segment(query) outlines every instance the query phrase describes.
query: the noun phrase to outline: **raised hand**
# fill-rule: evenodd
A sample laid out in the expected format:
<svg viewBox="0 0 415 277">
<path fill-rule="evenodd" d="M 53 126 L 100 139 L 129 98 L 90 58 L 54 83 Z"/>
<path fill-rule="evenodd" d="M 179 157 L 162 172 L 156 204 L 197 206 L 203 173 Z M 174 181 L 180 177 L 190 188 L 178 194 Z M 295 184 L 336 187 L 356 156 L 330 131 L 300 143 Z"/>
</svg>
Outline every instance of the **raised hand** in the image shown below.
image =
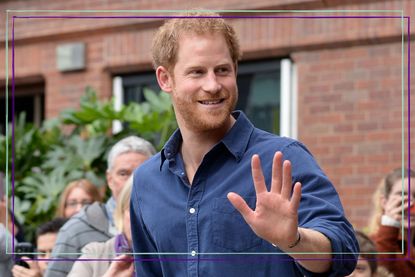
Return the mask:
<svg viewBox="0 0 415 277">
<path fill-rule="evenodd" d="M 112 261 L 110 266 L 106 272 L 103 276 L 104 277 L 129 277 L 133 276 L 134 271 L 133 258 L 128 255 L 124 254 L 117 257 L 117 260 Z"/>
<path fill-rule="evenodd" d="M 43 275 L 38 265 L 37 261 L 33 260 L 25 260 L 25 261 L 29 266 L 31 268 L 27 268 L 19 265 L 14 265 L 12 269 L 12 271 L 13 277 L 42 277 Z M 23 258 L 27 258 L 29 257 L 25 257 Z"/>
<path fill-rule="evenodd" d="M 406 194 L 403 198 L 401 194 L 391 194 L 387 200 L 385 201 L 384 210 L 384 214 L 397 221 L 400 222 L 402 218 L 402 203 L 404 203 L 404 209 L 407 209 L 408 197 Z"/>
<path fill-rule="evenodd" d="M 282 152 L 276 152 L 273 159 L 271 188 L 268 192 L 265 182 L 259 156 L 254 154 L 251 161 L 252 176 L 256 193 L 256 207 L 254 211 L 248 206 L 243 198 L 237 194 L 232 192 L 228 193 L 227 197 L 232 204 L 241 214 L 247 223 L 257 235 L 282 249 L 287 249 L 294 245 L 298 238 L 298 209 L 301 197 L 301 185 L 298 181 L 295 185 L 292 196 L 291 195 L 292 184 L 291 167 L 291 163 L 287 160 L 282 163 Z"/>
</svg>

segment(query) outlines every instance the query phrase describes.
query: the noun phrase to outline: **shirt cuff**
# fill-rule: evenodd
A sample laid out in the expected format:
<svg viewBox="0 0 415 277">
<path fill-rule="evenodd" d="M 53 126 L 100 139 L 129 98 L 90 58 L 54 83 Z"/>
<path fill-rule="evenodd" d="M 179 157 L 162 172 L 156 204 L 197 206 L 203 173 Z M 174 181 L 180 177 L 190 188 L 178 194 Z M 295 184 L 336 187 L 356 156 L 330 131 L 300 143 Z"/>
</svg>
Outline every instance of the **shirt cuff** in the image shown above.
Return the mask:
<svg viewBox="0 0 415 277">
<path fill-rule="evenodd" d="M 382 215 L 381 220 L 381 225 L 394 227 L 399 228 L 401 227 L 401 223 L 398 221 L 386 215 Z"/>
</svg>

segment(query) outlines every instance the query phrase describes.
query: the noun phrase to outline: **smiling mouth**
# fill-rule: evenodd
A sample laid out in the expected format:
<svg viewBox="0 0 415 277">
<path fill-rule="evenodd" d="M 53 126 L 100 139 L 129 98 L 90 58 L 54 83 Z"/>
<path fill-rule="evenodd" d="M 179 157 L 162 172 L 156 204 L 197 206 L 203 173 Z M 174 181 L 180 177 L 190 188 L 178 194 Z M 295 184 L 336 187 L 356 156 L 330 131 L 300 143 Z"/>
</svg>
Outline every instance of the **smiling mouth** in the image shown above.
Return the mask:
<svg viewBox="0 0 415 277">
<path fill-rule="evenodd" d="M 207 100 L 197 101 L 200 103 L 204 105 L 214 105 L 222 103 L 225 100 L 223 99 L 217 99 L 215 100 Z"/>
</svg>

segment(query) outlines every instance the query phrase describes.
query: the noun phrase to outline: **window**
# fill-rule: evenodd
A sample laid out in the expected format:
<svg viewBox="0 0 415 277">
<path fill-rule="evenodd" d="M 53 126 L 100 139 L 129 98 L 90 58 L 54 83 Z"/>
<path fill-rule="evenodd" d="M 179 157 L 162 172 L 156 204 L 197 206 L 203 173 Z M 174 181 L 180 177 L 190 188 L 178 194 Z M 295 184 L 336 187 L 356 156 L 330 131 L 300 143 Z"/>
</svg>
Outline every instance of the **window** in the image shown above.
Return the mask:
<svg viewBox="0 0 415 277">
<path fill-rule="evenodd" d="M 39 127 L 44 119 L 44 84 L 42 83 L 35 84 L 15 85 L 14 106 L 14 112 L 15 120 L 18 115 L 22 112 L 26 112 L 26 122 L 34 123 L 35 125 Z M 0 110 L 5 112 L 0 112 L 0 132 L 5 135 L 6 129 L 5 123 L 6 117 L 6 98 L 4 93 L 0 98 Z M 12 119 L 12 113 L 13 109 L 12 104 L 12 90 L 10 85 L 8 91 L 8 122 L 11 123 Z M 0 88 L 5 92 L 5 87 Z M 10 128 L 8 132 L 11 132 Z"/>
<path fill-rule="evenodd" d="M 239 93 L 239 98 L 236 109 L 244 111 L 255 126 L 266 131 L 285 136 L 296 138 L 297 134 L 296 117 L 296 91 L 295 68 L 289 59 L 272 60 L 245 62 L 239 64 L 237 81 Z M 143 94 L 144 88 L 149 88 L 157 92 L 160 90 L 154 72 L 148 72 L 137 75 L 132 75 L 117 77 L 114 78 L 114 93 L 116 105 L 126 104 L 131 101 L 141 102 L 145 100 Z M 122 128 L 120 123 L 116 123 L 113 129 L 115 133 Z"/>
</svg>

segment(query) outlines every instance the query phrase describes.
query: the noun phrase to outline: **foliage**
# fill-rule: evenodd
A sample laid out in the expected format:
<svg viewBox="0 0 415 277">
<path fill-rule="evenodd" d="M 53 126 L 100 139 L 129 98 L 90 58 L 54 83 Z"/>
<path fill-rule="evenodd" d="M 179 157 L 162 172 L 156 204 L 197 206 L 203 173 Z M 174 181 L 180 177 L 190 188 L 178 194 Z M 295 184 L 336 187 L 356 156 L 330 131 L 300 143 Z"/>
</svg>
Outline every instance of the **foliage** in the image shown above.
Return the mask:
<svg viewBox="0 0 415 277">
<path fill-rule="evenodd" d="M 177 126 L 175 120 L 169 96 L 164 93 L 156 93 L 147 89 L 144 93 L 147 102 L 141 103 L 132 103 L 122 106 L 120 110 L 115 110 L 112 99 L 105 101 L 100 101 L 93 89 L 87 88 L 85 94 L 81 99 L 79 109 L 69 109 L 62 112 L 59 117 L 44 122 L 40 128 L 36 128 L 33 124 L 25 122 L 25 113 L 19 115 L 14 127 L 14 138 L 10 127 L 8 137 L 0 135 L 0 157 L 6 157 L 6 139 L 8 143 L 8 160 L 4 159 L 0 160 L 2 171 L 7 167 L 11 173 L 12 161 L 14 166 L 14 209 L 16 217 L 25 227 L 28 234 L 27 239 L 32 239 L 36 227 L 43 222 L 50 220 L 54 217 L 59 197 L 66 184 L 75 179 L 86 178 L 98 186 L 105 185 L 106 157 L 111 146 L 121 138 L 130 135 L 138 135 L 152 142 L 159 150 Z M 123 130 L 117 134 L 111 134 L 111 128 L 114 120 L 118 120 L 123 123 Z M 9 172 L 9 181 L 9 185 L 12 177 Z M 12 153 L 12 141 L 15 145 Z"/>
</svg>

